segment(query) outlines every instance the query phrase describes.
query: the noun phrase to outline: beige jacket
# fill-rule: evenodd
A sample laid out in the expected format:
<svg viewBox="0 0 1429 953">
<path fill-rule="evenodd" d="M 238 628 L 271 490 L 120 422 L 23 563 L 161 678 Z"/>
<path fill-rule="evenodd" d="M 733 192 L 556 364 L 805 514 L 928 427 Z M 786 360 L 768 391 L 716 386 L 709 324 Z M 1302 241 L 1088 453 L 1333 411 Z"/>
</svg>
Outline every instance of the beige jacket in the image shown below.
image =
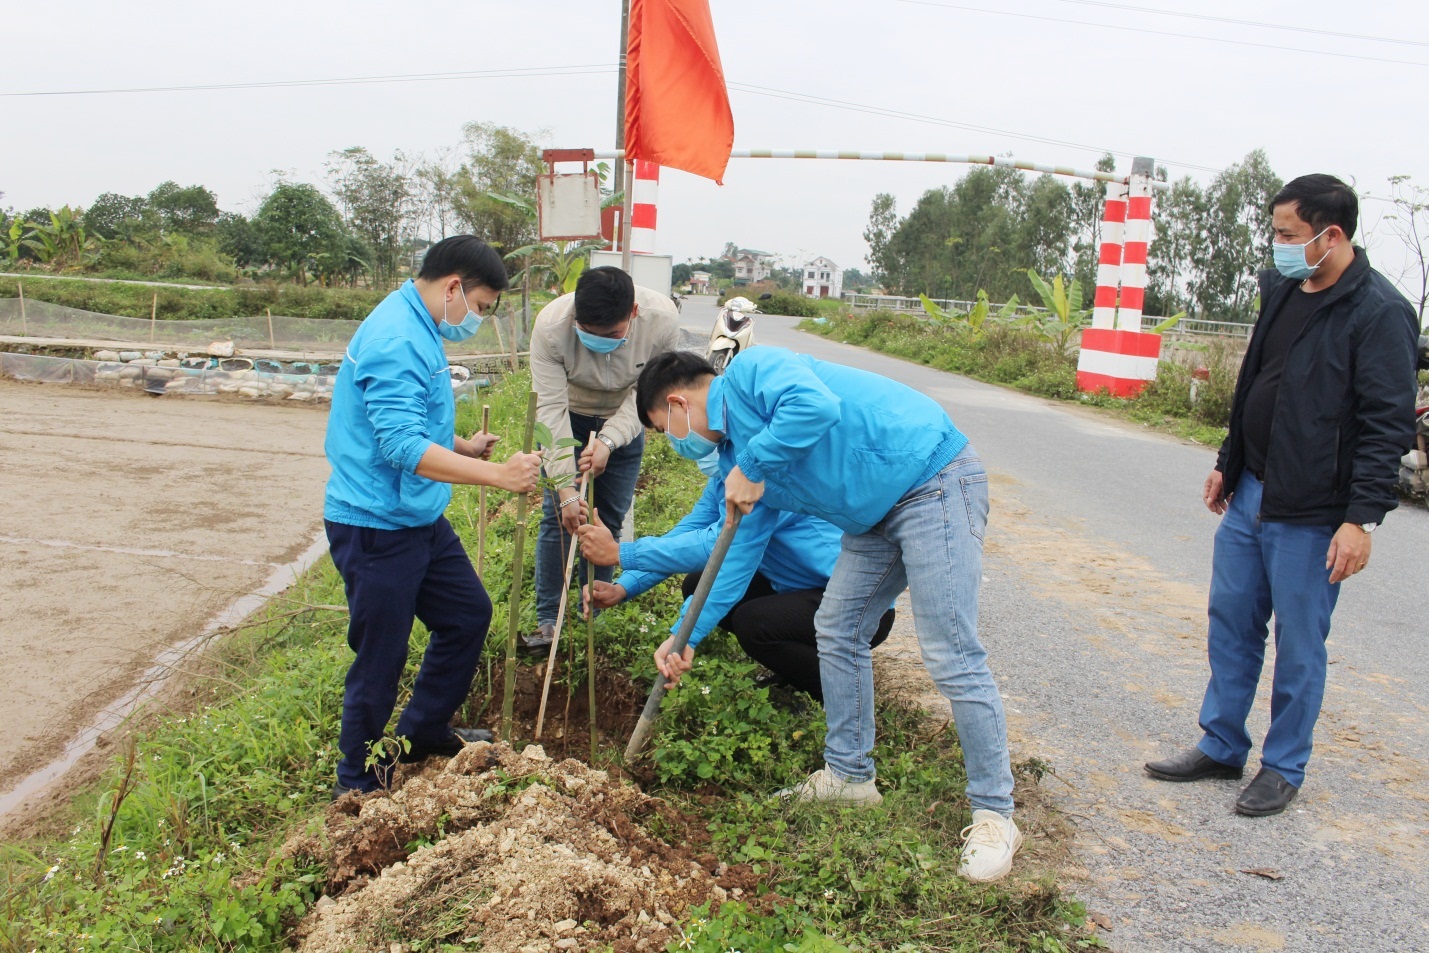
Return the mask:
<svg viewBox="0 0 1429 953">
<path fill-rule="evenodd" d="M 653 355 L 676 349 L 679 338 L 678 313 L 670 298 L 637 285 L 635 292 L 637 315 L 631 322 L 625 345 L 608 354 L 597 354 L 580 344 L 574 324 L 574 294 L 562 295 L 538 313 L 532 331 L 530 362 L 534 387 L 538 396 L 537 420 L 549 428 L 556 440 L 573 436 L 568 412 L 607 419 L 601 432 L 621 447 L 633 441 L 642 431 L 636 407 L 635 384 L 643 367 Z M 576 454 L 546 464 L 548 477 L 576 473 Z"/>
</svg>

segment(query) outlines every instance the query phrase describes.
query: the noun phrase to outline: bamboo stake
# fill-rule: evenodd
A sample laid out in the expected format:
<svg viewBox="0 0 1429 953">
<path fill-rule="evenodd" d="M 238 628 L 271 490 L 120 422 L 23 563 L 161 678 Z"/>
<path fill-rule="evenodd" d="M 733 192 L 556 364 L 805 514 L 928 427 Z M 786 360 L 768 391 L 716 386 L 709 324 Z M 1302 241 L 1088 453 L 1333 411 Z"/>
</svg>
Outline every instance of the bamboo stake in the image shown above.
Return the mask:
<svg viewBox="0 0 1429 953">
<path fill-rule="evenodd" d="M 594 767 L 598 747 L 597 726 L 596 670 L 594 652 L 594 607 L 592 603 L 586 611 L 586 646 L 588 693 L 588 708 L 590 755 L 589 763 Z M 593 596 L 594 565 L 586 560 L 586 584 Z M 594 480 L 587 486 L 587 503 L 594 515 Z"/>
<path fill-rule="evenodd" d="M 478 530 L 477 553 L 477 573 L 480 578 L 484 578 L 484 563 L 487 523 L 487 488 L 483 485 L 478 488 Z M 482 410 L 482 423 L 481 434 L 489 433 L 491 409 L 489 404 L 484 404 Z"/>
<path fill-rule="evenodd" d="M 731 521 L 720 532 L 675 638 L 671 654 L 679 654 L 683 652 L 710 591 L 717 573 L 731 545 L 743 515 L 741 511 L 735 510 Z M 657 673 L 653 688 L 623 755 L 627 763 L 633 762 L 641 755 L 652 732 L 667 685 L 665 675 Z"/>
<path fill-rule="evenodd" d="M 27 315 L 22 283 L 17 281 L 17 286 L 19 293 L 19 297 L 22 320 L 22 334 L 28 337 Z"/>
<path fill-rule="evenodd" d="M 267 321 L 270 339 L 270 349 L 276 349 L 273 323 L 271 311 L 271 307 L 267 309 L 265 309 L 267 314 Z"/>
<path fill-rule="evenodd" d="M 508 638 L 506 655 L 501 740 L 511 743 L 512 735 L 516 681 L 516 654 L 519 623 L 519 613 L 524 570 L 524 548 L 527 531 L 529 494 L 523 493 L 517 496 L 515 535 L 512 563 L 512 577 L 510 595 L 508 602 Z M 528 392 L 528 404 L 523 445 L 524 453 L 532 452 L 537 399 L 536 391 Z"/>
<path fill-rule="evenodd" d="M 519 331 L 517 321 L 514 313 L 511 317 L 512 326 L 511 345 L 511 365 L 513 374 L 519 372 Z"/>
<path fill-rule="evenodd" d="M 151 308 L 151 323 L 150 344 L 154 343 L 155 339 L 157 306 L 157 291 L 153 296 Z"/>
<path fill-rule="evenodd" d="M 544 718 L 549 690 L 551 683 L 561 634 L 569 600 L 568 593 L 572 574 L 579 546 L 577 538 L 573 537 L 564 572 L 562 589 L 563 597 L 560 603 L 549 652 L 541 699 L 539 707 L 534 740 L 539 741 L 542 734 Z M 583 475 L 578 491 L 578 496 L 585 496 L 589 475 L 588 471 Z"/>
<path fill-rule="evenodd" d="M 492 319 L 498 338 L 498 344 L 501 356 L 504 358 L 506 350 L 504 336 L 501 329 L 500 315 L 495 315 Z"/>
</svg>

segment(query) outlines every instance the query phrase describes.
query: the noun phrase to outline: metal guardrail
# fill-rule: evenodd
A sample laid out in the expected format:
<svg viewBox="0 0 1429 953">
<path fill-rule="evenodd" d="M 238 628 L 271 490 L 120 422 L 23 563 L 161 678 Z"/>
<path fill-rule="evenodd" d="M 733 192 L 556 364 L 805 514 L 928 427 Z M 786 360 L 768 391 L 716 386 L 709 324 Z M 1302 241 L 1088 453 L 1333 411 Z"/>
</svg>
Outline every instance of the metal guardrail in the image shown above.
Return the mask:
<svg viewBox="0 0 1429 953">
<path fill-rule="evenodd" d="M 1165 334 L 1169 336 L 1190 337 L 1212 336 L 1248 339 L 1254 324 L 1184 317 Z M 924 310 L 920 297 L 913 297 L 845 292 L 840 299 L 852 309 L 876 309 L 897 312 L 922 314 Z M 933 303 L 947 311 L 970 311 L 977 302 L 952 299 L 930 299 Z M 1022 314 L 1046 313 L 1047 309 L 1031 305 L 1019 304 L 1015 313 Z M 1143 328 L 1151 329 L 1165 318 L 1147 315 L 1143 317 Z M 992 303 L 990 309 L 994 314 L 1004 306 Z"/>
</svg>

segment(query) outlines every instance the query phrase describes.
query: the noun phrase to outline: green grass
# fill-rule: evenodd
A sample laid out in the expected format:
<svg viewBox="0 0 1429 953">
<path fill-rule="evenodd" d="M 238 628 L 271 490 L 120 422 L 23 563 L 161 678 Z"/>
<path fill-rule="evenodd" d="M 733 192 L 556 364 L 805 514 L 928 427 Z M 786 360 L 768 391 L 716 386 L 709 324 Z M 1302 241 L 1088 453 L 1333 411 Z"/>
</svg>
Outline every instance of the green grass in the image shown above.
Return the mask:
<svg viewBox="0 0 1429 953">
<path fill-rule="evenodd" d="M 1199 384 L 1199 400 L 1193 404 L 1190 398 L 1191 368 L 1175 361 L 1162 360 L 1157 379 L 1136 399 L 1124 400 L 1102 395 L 1081 395 L 1076 384 L 1076 354 L 1063 353 L 1032 334 L 1012 326 L 993 324 L 977 334 L 966 328 L 937 325 L 923 316 L 877 311 L 842 316 L 831 309 L 822 321 L 801 321 L 799 328 L 836 340 L 865 347 L 937 368 L 1048 398 L 1073 401 L 1105 409 L 1137 422 L 1208 446 L 1219 446 L 1224 439 L 1240 356 L 1230 345 L 1219 342 L 1206 346 L 1203 360 L 1211 378 Z"/>
<path fill-rule="evenodd" d="M 270 308 L 275 315 L 293 317 L 362 320 L 388 292 L 361 289 L 327 288 L 269 283 L 203 290 L 57 279 L 0 278 L 0 298 L 18 298 L 17 284 L 23 284 L 26 298 L 93 312 L 148 320 L 157 293 L 157 317 L 161 320 L 224 319 L 262 315 Z"/>
<path fill-rule="evenodd" d="M 326 558 L 250 627 L 230 636 L 212 652 L 190 711 L 151 714 L 136 726 L 132 762 L 122 756 L 92 790 L 75 801 L 69 835 L 0 846 L 0 952 L 39 950 L 280 950 L 327 878 L 320 867 L 284 857 L 279 847 L 291 833 L 319 829 L 334 773 L 343 676 L 350 659 L 346 630 L 341 581 Z M 655 741 L 654 790 L 709 830 L 713 848 L 725 862 L 755 864 L 765 888 L 782 899 L 696 912 L 681 927 L 690 949 L 872 950 L 1068 950 L 1091 943 L 1078 928 L 1081 911 L 1049 882 L 974 887 L 955 877 L 961 829 L 969 820 L 960 752 L 950 731 L 930 732 L 918 715 L 897 705 L 880 705 L 877 758 L 885 802 L 874 810 L 795 808 L 766 798 L 771 789 L 797 780 L 820 763 L 824 724 L 817 708 L 751 685 L 749 664 L 730 637 L 717 632 L 703 643 L 694 670 L 667 699 Z M 636 602 L 603 613 L 597 625 L 598 650 L 607 664 L 625 668 L 640 680 L 654 674 L 650 653 L 679 611 L 679 587 L 671 580 Z M 474 722 L 502 673 L 514 514 L 509 495 L 492 491 L 485 583 L 494 596 L 495 614 L 471 704 L 458 720 Z M 674 455 L 666 440 L 651 437 L 636 511 L 642 534 L 661 533 L 685 514 L 705 482 L 694 466 Z M 506 450 L 518 446 L 529 378 L 518 374 L 484 395 Z M 477 491 L 457 487 L 448 516 L 470 550 L 475 552 Z M 418 624 L 399 703 L 404 703 L 427 637 Z M 581 640 L 575 638 L 560 677 L 579 680 L 584 670 Z M 479 405 L 459 404 L 459 432 L 476 429 Z M 536 520 L 531 519 L 523 580 L 529 593 Z M 523 602 L 521 626 L 535 625 L 532 599 Z"/>
</svg>

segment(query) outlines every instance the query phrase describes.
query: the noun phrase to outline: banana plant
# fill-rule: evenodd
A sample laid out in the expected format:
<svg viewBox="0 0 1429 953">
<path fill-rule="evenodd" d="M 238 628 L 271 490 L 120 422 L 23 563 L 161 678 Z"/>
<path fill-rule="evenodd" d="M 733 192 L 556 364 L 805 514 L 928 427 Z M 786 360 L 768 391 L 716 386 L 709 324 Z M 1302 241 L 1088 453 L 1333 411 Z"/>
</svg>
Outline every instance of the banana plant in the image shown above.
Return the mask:
<svg viewBox="0 0 1429 953">
<path fill-rule="evenodd" d="M 1042 301 L 1048 313 L 1041 323 L 1040 332 L 1043 340 L 1055 345 L 1062 354 L 1085 326 L 1091 311 L 1083 308 L 1083 295 L 1080 282 L 1074 278 L 1069 288 L 1065 286 L 1061 274 L 1056 275 L 1050 285 L 1033 270 L 1029 269 L 1027 273 L 1032 284 Z"/>
<path fill-rule="evenodd" d="M 79 264 L 98 257 L 100 245 L 104 242 L 101 237 L 88 232 L 82 223 L 81 216 L 67 205 L 58 211 L 49 213 L 50 224 L 28 223 L 31 231 L 21 244 L 31 249 L 42 262 L 56 265 Z"/>
<path fill-rule="evenodd" d="M 977 292 L 977 301 L 973 308 L 966 313 L 962 312 L 945 310 L 934 302 L 925 294 L 920 294 L 920 300 L 925 311 L 933 320 L 945 326 L 960 324 L 967 328 L 975 337 L 980 336 L 986 329 L 990 320 L 995 323 L 1008 323 L 1014 320 L 1019 301 L 1016 294 L 993 315 L 987 294 L 983 289 Z"/>
<path fill-rule="evenodd" d="M 11 269 L 17 266 L 20 258 L 29 246 L 25 240 L 31 235 L 28 224 L 16 217 L 10 221 L 7 229 L 0 236 L 0 249 Z"/>
</svg>

